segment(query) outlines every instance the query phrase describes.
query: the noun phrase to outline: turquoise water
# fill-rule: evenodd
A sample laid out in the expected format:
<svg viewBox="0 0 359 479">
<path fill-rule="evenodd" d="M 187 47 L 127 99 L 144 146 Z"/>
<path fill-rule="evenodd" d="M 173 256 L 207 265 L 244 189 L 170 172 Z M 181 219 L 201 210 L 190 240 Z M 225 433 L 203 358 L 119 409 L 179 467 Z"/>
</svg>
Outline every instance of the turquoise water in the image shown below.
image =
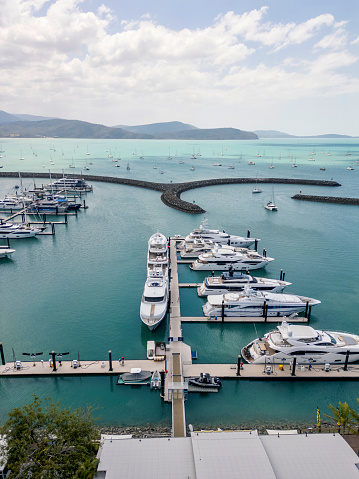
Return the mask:
<svg viewBox="0 0 359 479">
<path fill-rule="evenodd" d="M 358 210 L 356 206 L 308 203 L 291 200 L 292 195 L 301 191 L 306 194 L 358 197 L 359 147 L 357 140 L 275 140 L 215 142 L 100 140 L 12 139 L 2 141 L 3 171 L 45 171 L 79 173 L 87 163 L 94 175 L 124 176 L 132 178 L 164 182 L 223 177 L 292 177 L 336 180 L 343 186 L 335 188 L 275 184 L 274 193 L 279 212 L 273 214 L 262 207 L 272 195 L 272 185 L 262 185 L 262 195 L 251 195 L 252 185 L 217 186 L 189 191 L 181 196 L 204 207 L 210 227 L 224 229 L 233 234 L 247 234 L 261 238 L 258 249 L 275 258 L 265 271 L 256 271 L 257 276 L 278 277 L 282 268 L 292 284 L 288 291 L 317 298 L 323 303 L 312 310 L 312 326 L 358 333 L 359 287 Z M 2 305 L 0 319 L 0 340 L 4 346 L 6 360 L 23 359 L 22 352 L 44 351 L 44 360 L 52 349 L 58 352 L 71 351 L 71 357 L 85 360 L 107 359 L 108 350 L 112 349 L 114 358 L 145 358 L 147 339 L 166 340 L 169 329 L 165 321 L 153 334 L 139 320 L 139 305 L 145 279 L 147 240 L 157 229 L 166 235 L 188 234 L 204 217 L 188 215 L 171 209 L 161 203 L 159 193 L 126 186 L 94 183 L 94 192 L 85 197 L 89 209 L 70 219 L 68 225 L 56 225 L 56 235 L 11 242 L 16 251 L 12 260 L 1 260 L 0 286 Z M 324 412 L 329 403 L 347 400 L 353 404 L 359 395 L 358 382 L 289 382 L 233 381 L 227 380 L 219 394 L 206 396 L 191 394 L 186 404 L 187 421 L 194 424 L 223 425 L 314 421 L 317 404 Z M 139 425 L 149 423 L 171 424 L 171 407 L 160 399 L 159 394 L 144 388 L 117 387 L 114 378 L 0 378 L 1 401 L 0 422 L 4 421 L 10 409 L 30 401 L 32 394 L 59 399 L 67 406 L 94 405 L 101 424 Z M 183 324 L 184 339 L 198 352 L 198 362 L 236 362 L 240 348 L 256 336 L 253 325 L 232 324 L 228 325 Z M 194 290 L 181 290 L 181 307 L 183 316 L 200 314 L 203 302 Z M 190 271 L 187 265 L 179 265 L 180 281 L 200 281 L 206 273 Z M 0 198 L 10 192 L 17 181 L 13 179 L 0 179 Z M 268 330 L 268 326 L 257 324 L 258 335 Z M 117 169 L 109 154 L 122 165 Z M 196 160 L 190 158 L 193 153 L 202 153 Z M 24 179 L 24 186 L 30 186 L 30 179 Z M 216 162 L 222 163 L 222 167 L 211 166 Z M 299 168 L 290 167 L 294 160 Z M 188 170 L 193 163 L 196 171 Z M 76 169 L 67 168 L 71 162 Z M 267 169 L 272 162 L 275 168 Z"/>
</svg>

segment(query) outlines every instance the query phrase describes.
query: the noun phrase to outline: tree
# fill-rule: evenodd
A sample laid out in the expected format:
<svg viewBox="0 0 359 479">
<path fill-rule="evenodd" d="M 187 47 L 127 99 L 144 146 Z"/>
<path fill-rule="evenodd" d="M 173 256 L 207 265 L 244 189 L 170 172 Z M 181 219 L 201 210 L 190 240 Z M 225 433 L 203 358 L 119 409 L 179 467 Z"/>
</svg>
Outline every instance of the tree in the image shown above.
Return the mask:
<svg viewBox="0 0 359 479">
<path fill-rule="evenodd" d="M 334 416 L 325 415 L 329 418 L 336 421 L 336 423 L 340 426 L 338 427 L 343 426 L 343 433 L 344 435 L 347 424 L 349 424 L 352 416 L 351 411 L 351 409 L 346 401 L 343 403 L 339 402 L 339 407 L 336 407 L 331 404 L 327 407 L 332 411 L 333 415 Z"/>
<path fill-rule="evenodd" d="M 71 408 L 65 409 L 61 407 L 60 403 L 52 403 L 49 398 L 42 401 L 35 396 L 33 402 L 20 408 L 13 409 L 9 414 L 9 418 L 5 425 L 1 427 L 1 433 L 6 437 L 6 453 L 8 460 L 8 467 L 11 471 L 10 479 L 30 478 L 35 479 L 58 479 L 75 477 L 89 479 L 93 477 L 97 467 L 96 455 L 98 434 L 95 427 L 90 408 L 86 411 L 80 408 L 72 411 Z"/>
</svg>

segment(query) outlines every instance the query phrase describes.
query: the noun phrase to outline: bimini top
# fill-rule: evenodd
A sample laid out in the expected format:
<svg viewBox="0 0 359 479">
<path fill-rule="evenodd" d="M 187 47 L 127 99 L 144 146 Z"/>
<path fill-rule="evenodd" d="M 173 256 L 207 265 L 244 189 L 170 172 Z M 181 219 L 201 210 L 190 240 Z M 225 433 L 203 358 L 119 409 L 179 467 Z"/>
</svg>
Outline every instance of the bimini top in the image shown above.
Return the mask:
<svg viewBox="0 0 359 479">
<path fill-rule="evenodd" d="M 294 340 L 305 340 L 310 341 L 319 340 L 320 338 L 316 330 L 310 326 L 302 325 L 294 325 L 290 324 L 285 321 L 283 321 L 281 325 L 277 326 L 278 329 L 285 340 L 289 339 Z"/>
</svg>

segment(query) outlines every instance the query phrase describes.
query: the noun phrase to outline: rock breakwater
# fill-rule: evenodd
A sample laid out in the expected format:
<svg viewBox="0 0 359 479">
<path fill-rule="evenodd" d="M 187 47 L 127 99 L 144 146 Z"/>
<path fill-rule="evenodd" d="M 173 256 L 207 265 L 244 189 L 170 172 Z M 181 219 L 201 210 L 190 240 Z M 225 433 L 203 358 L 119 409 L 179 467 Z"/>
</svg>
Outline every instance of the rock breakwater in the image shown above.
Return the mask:
<svg viewBox="0 0 359 479">
<path fill-rule="evenodd" d="M 219 185 L 226 185 L 256 183 L 264 184 L 287 184 L 335 187 L 341 185 L 335 181 L 283 178 L 225 178 L 201 180 L 183 183 L 158 183 L 126 178 L 101 176 L 87 175 L 80 175 L 86 181 L 103 182 L 115 184 L 120 184 L 148 189 L 156 191 L 162 192 L 161 199 L 164 204 L 170 207 L 189 214 L 202 214 L 206 211 L 197 204 L 188 202 L 181 199 L 181 194 L 188 190 Z M 49 174 L 41 173 L 23 172 L 19 174 L 24 178 L 49 178 Z M 19 172 L 0 172 L 0 177 L 18 178 Z M 50 178 L 55 179 L 62 178 L 63 174 L 52 173 Z M 66 178 L 78 178 L 79 175 L 66 174 Z"/>
</svg>

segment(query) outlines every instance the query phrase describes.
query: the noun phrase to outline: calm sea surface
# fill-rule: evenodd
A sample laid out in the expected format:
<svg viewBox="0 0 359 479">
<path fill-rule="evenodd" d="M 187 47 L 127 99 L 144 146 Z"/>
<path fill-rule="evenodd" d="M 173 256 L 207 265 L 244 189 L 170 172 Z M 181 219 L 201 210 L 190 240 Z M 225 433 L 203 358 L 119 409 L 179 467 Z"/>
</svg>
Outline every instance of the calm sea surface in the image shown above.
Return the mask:
<svg viewBox="0 0 359 479">
<path fill-rule="evenodd" d="M 182 197 L 203 207 L 210 227 L 223 229 L 232 234 L 246 235 L 247 231 L 261 239 L 258 250 L 266 249 L 275 260 L 264 270 L 257 271 L 255 275 L 279 278 L 281 268 L 287 273 L 285 279 L 293 283 L 288 292 L 311 296 L 323 302 L 312 311 L 312 327 L 359 333 L 359 209 L 353 206 L 300 202 L 290 199 L 294 193 L 355 197 L 359 197 L 359 143 L 357 139 L 309 140 L 304 139 L 212 142 L 117 140 L 3 139 L 0 145 L 2 171 L 62 172 L 76 174 L 87 164 L 91 174 L 126 177 L 166 183 L 220 177 L 270 177 L 332 179 L 343 185 L 337 188 L 290 185 L 263 185 L 261 195 L 252 195 L 253 185 L 218 186 L 188 191 Z M 106 359 L 110 348 L 115 358 L 145 359 L 148 339 L 165 340 L 168 336 L 168 325 L 165 321 L 153 334 L 139 320 L 139 306 L 146 274 L 147 239 L 157 230 L 166 235 L 186 234 L 199 225 L 203 217 L 184 214 L 162 205 L 159 193 L 126 186 L 95 183 L 93 192 L 86 196 L 88 209 L 69 219 L 68 226 L 58 225 L 54 236 L 14 241 L 10 245 L 16 249 L 13 259 L 0 261 L 0 340 L 4 346 L 6 360 L 24 359 L 23 352 L 43 352 L 47 362 L 49 351 L 71 351 L 71 357 L 86 360 Z M 353 406 L 359 396 L 358 382 L 267 382 L 226 380 L 219 394 L 191 394 L 186 403 L 186 423 L 209 425 L 314 422 L 317 405 L 325 413 L 329 403 L 348 400 Z M 170 425 L 172 406 L 163 403 L 158 393 L 145 388 L 115 386 L 116 378 L 104 377 L 59 378 L 0 378 L 0 423 L 5 422 L 9 409 L 30 402 L 33 395 L 53 398 L 73 407 L 94 405 L 100 424 L 127 425 L 153 423 Z M 257 335 L 252 324 L 183 324 L 184 340 L 198 352 L 198 363 L 236 362 L 240 349 Z M 204 301 L 197 297 L 195 290 L 181 291 L 182 315 L 199 315 Z M 187 265 L 179 265 L 180 282 L 195 282 L 204 278 L 205 272 L 191 272 Z M 11 192 L 18 179 L 0 179 L 0 198 Z M 274 195 L 279 212 L 269 212 L 262 207 Z M 256 325 L 258 335 L 266 332 L 270 326 Z M 23 179 L 24 188 L 32 185 L 30 179 Z"/>
</svg>

